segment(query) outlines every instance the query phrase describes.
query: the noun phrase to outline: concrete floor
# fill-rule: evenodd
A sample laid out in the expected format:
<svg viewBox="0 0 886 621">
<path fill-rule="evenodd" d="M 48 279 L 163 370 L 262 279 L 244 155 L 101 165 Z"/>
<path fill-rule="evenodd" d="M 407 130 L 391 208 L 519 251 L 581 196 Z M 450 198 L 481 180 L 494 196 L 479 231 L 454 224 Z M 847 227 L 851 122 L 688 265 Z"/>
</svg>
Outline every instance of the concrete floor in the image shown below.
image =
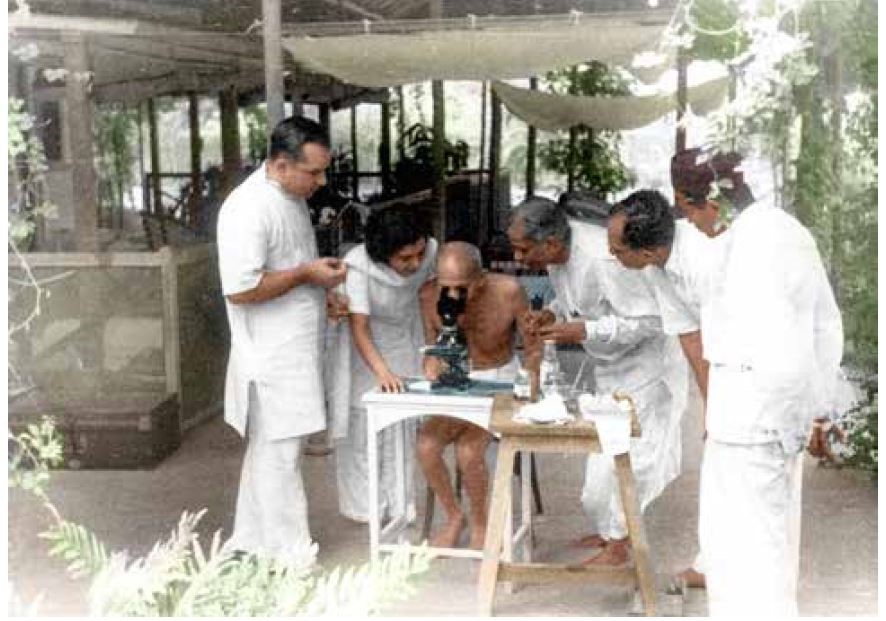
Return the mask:
<svg viewBox="0 0 886 621">
<path fill-rule="evenodd" d="M 62 471 L 54 474 L 50 494 L 66 518 L 92 528 L 112 549 L 127 549 L 134 554 L 144 554 L 155 540 L 170 533 L 183 510 L 208 509 L 201 526 L 206 539 L 218 528 L 230 533 L 243 446 L 239 438 L 218 418 L 188 433 L 182 447 L 153 471 Z M 854 471 L 821 468 L 807 457 L 804 481 L 800 608 L 802 615 L 834 616 L 877 615 L 877 485 Z M 646 525 L 659 586 L 662 615 L 705 616 L 705 591 L 691 590 L 685 599 L 663 594 L 668 574 L 689 564 L 696 551 L 698 468 L 701 445 L 697 396 L 684 419 L 684 472 L 646 512 Z M 9 492 L 8 565 L 14 592 L 27 604 L 43 593 L 38 613 L 45 616 L 86 614 L 86 583 L 68 578 L 61 562 L 46 557 L 47 544 L 36 536 L 49 524 L 41 506 L 18 490 Z M 583 531 L 579 496 L 583 473 L 583 460 L 576 456 L 542 455 L 538 459 L 545 514 L 538 517 L 536 559 L 565 561 L 581 559 L 581 552 L 568 544 Z M 368 557 L 368 528 L 338 516 L 335 494 L 334 462 L 332 456 L 305 457 L 304 468 L 313 536 L 320 544 L 320 561 L 325 567 L 364 562 Z M 630 590 L 620 588 L 526 585 L 511 595 L 498 590 L 495 613 L 502 616 L 619 616 L 627 614 L 633 597 Z M 417 596 L 387 611 L 392 616 L 474 615 L 478 561 L 440 558 L 419 582 Z"/>
</svg>

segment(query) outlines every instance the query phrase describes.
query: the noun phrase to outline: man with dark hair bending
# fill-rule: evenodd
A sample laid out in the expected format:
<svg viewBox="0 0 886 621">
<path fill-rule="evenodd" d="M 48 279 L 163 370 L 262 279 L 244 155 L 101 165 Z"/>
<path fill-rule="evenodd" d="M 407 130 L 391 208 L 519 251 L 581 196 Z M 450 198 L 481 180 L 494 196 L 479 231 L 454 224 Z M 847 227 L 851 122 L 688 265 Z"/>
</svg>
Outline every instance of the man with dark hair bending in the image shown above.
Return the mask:
<svg viewBox="0 0 886 621">
<path fill-rule="evenodd" d="M 233 531 L 225 549 L 271 558 L 289 565 L 310 565 L 314 562 L 300 463 L 302 438 L 325 428 L 321 357 L 322 331 L 325 325 L 325 291 L 344 281 L 346 266 L 337 259 L 319 258 L 306 200 L 325 183 L 325 172 L 330 160 L 328 139 L 321 126 L 304 117 L 291 117 L 278 124 L 271 135 L 269 158 L 228 196 L 219 213 L 217 236 L 220 273 L 231 335 L 231 347 L 225 387 L 225 420 L 247 439 Z"/>
<path fill-rule="evenodd" d="M 475 246 L 462 242 L 449 242 L 441 248 L 437 262 L 437 280 L 421 291 L 422 307 L 427 329 L 426 343 L 433 343 L 442 323 L 435 309 L 441 294 L 464 302 L 464 312 L 457 320 L 465 335 L 473 379 L 513 381 L 520 364 L 515 353 L 515 338 L 517 331 L 522 331 L 518 321 L 529 308 L 527 297 L 520 284 L 514 277 L 483 272 L 479 250 Z M 442 454 L 448 444 L 455 443 L 456 461 L 462 476 L 470 504 L 470 548 L 482 550 L 485 538 L 488 474 L 484 458 L 491 436 L 485 429 L 468 422 L 443 416 L 432 416 L 425 420 L 418 433 L 417 456 L 428 483 L 443 507 L 447 522 L 431 541 L 433 547 L 454 547 L 464 526 L 464 516 L 457 502 Z M 534 339 L 524 333 L 524 363 L 527 368 L 536 369 L 539 361 L 539 351 Z M 425 357 L 425 373 L 431 380 L 439 374 L 439 359 Z"/>
</svg>

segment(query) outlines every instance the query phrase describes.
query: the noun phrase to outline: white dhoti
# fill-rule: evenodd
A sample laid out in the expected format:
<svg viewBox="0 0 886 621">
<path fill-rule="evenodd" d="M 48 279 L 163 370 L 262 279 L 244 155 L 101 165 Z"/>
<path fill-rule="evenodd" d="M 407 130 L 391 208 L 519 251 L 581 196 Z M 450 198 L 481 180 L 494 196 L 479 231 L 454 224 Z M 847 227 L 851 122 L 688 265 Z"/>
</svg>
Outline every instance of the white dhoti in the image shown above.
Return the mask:
<svg viewBox="0 0 886 621">
<path fill-rule="evenodd" d="M 237 501 L 233 535 L 226 544 L 226 549 L 243 551 L 298 567 L 310 566 L 315 562 L 316 550 L 312 545 L 308 522 L 307 505 L 300 465 L 303 437 L 273 439 L 268 436 L 266 423 L 255 387 L 251 385 L 249 391 L 249 410 L 247 428 L 247 447 L 243 462 Z"/>
<path fill-rule="evenodd" d="M 802 453 L 786 456 L 779 441 L 762 444 L 731 444 L 708 439 L 706 443 L 701 475 L 699 530 L 704 557 L 710 616 L 797 616 L 797 577 L 799 566 L 800 519 L 802 479 Z"/>
<path fill-rule="evenodd" d="M 351 408 L 347 436 L 336 441 L 335 456 L 339 511 L 342 515 L 352 520 L 363 523 L 369 523 L 368 494 L 369 485 L 368 468 L 367 410 L 363 408 Z M 400 425 L 404 425 L 406 438 L 404 445 L 406 481 L 413 481 L 413 461 L 411 457 L 414 453 L 417 424 L 415 419 L 408 419 L 399 424 L 387 427 L 374 438 L 378 445 L 379 499 L 379 515 L 383 517 L 393 509 L 397 491 L 395 453 L 395 434 L 400 432 Z M 411 505 L 414 495 L 413 485 L 407 487 L 407 506 Z"/>
<path fill-rule="evenodd" d="M 638 416 L 642 432 L 641 437 L 631 440 L 630 456 L 641 513 L 680 472 L 680 447 L 679 424 L 673 415 L 671 394 L 666 384 L 661 381 L 637 392 L 633 396 L 639 407 Z M 588 456 L 581 500 L 589 525 L 589 531 L 608 539 L 621 539 L 627 536 L 627 528 L 620 496 L 618 491 L 612 457 L 597 453 Z"/>
</svg>

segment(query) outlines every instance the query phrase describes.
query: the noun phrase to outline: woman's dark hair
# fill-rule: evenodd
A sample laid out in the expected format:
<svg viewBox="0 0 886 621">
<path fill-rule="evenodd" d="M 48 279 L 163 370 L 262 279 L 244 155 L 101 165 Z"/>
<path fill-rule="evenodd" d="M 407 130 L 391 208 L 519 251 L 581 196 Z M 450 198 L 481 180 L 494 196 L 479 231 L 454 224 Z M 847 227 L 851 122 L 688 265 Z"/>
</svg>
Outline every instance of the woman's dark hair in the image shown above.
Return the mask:
<svg viewBox="0 0 886 621">
<path fill-rule="evenodd" d="M 670 247 L 673 241 L 675 228 L 674 219 L 670 206 L 666 198 L 659 192 L 655 190 L 640 190 L 631 194 L 612 208 L 612 215 L 620 213 L 625 215 L 625 224 L 622 236 L 622 242 L 632 250 L 649 249 L 657 247 Z"/>
<path fill-rule="evenodd" d="M 293 116 L 283 120 L 274 128 L 270 139 L 269 158 L 274 159 L 281 155 L 287 156 L 295 160 L 300 160 L 303 154 L 302 149 L 305 144 L 310 143 L 318 144 L 328 149 L 330 145 L 328 136 L 321 125 L 305 117 L 299 116 Z"/>
<path fill-rule="evenodd" d="M 720 191 L 736 208 L 742 209 L 754 201 L 751 190 L 744 180 L 742 171 L 735 169 L 741 165 L 742 157 L 735 152 L 706 154 L 700 148 L 693 148 L 676 153 L 671 159 L 671 178 L 674 189 L 683 193 L 690 202 L 701 207 L 707 200 L 711 184 L 721 180 L 728 179 L 733 187 L 721 187 Z"/>
<path fill-rule="evenodd" d="M 403 247 L 414 243 L 429 236 L 429 229 L 424 216 L 411 206 L 401 203 L 394 204 L 378 211 L 373 211 L 368 217 L 365 230 L 365 245 L 367 253 L 372 261 L 379 263 L 385 263 Z"/>
</svg>

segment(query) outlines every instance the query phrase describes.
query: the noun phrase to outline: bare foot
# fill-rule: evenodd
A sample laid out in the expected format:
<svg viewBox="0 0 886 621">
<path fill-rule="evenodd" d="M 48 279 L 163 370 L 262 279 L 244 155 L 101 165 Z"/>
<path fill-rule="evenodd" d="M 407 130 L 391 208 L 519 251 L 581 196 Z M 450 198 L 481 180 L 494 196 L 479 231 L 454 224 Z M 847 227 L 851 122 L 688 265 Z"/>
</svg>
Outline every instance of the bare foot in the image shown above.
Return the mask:
<svg viewBox="0 0 886 621">
<path fill-rule="evenodd" d="M 606 540 L 598 534 L 592 534 L 583 537 L 573 542 L 573 546 L 577 547 L 592 548 L 601 548 L 606 546 Z"/>
<path fill-rule="evenodd" d="M 615 567 L 623 565 L 627 563 L 629 559 L 628 542 L 626 538 L 619 540 L 612 540 L 608 542 L 601 552 L 594 556 L 587 559 L 581 563 L 582 565 Z"/>
<path fill-rule="evenodd" d="M 706 588 L 706 579 L 704 574 L 697 571 L 693 568 L 690 567 L 677 574 L 677 578 L 685 582 L 686 586 L 692 588 Z"/>
<path fill-rule="evenodd" d="M 447 521 L 430 541 L 430 546 L 434 547 L 453 548 L 457 542 L 464 524 L 464 519 L 463 515 L 460 514 Z"/>
</svg>

